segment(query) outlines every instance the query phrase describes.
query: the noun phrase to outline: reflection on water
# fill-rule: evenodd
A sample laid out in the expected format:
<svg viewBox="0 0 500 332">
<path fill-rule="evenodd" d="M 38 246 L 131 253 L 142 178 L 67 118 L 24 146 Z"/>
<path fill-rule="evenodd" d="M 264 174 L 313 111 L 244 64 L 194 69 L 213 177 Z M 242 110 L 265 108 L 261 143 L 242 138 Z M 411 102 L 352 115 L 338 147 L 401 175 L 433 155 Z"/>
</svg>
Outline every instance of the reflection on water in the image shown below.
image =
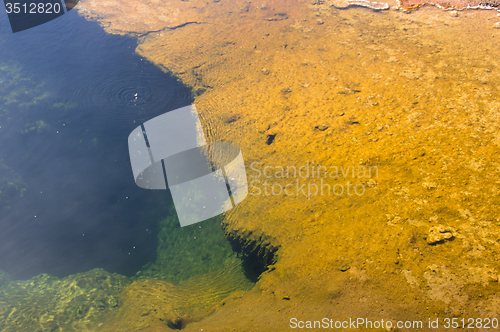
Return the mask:
<svg viewBox="0 0 500 332">
<path fill-rule="evenodd" d="M 493 11 L 464 11 L 452 13 L 428 7 L 408 14 L 393 8 L 377 12 L 362 8 L 337 9 L 328 1 L 225 1 L 204 3 L 196 0 L 172 3 L 180 14 L 154 13 L 155 5 L 145 5 L 144 12 L 133 11 L 134 2 L 124 0 L 120 8 L 95 6 L 92 0 L 82 1 L 86 14 L 99 20 L 110 33 L 144 32 L 144 25 L 134 26 L 135 21 L 147 22 L 158 32 L 141 36 L 137 52 L 158 64 L 167 67 L 195 88 L 206 90 L 197 100 L 197 108 L 210 140 L 233 141 L 241 147 L 246 163 L 264 171 L 282 166 L 377 167 L 379 175 L 371 179 L 349 174 L 330 177 L 298 176 L 292 179 L 277 175 L 251 172 L 259 182 L 244 202 L 228 213 L 223 221 L 226 232 L 243 243 L 258 243 L 257 248 L 277 248 L 278 262 L 258 280 L 258 297 L 244 297 L 205 320 L 205 327 L 233 330 L 239 324 L 250 330 L 288 330 L 290 317 L 299 316 L 303 319 L 368 317 L 372 320 L 398 320 L 455 317 L 498 316 L 498 175 L 498 134 L 499 30 L 493 28 L 498 19 Z M 367 189 L 362 195 L 321 194 L 338 185 L 347 187 L 347 182 Z M 243 309 L 250 311 L 243 323 L 231 318 L 231 312 Z M 294 195 L 279 190 L 292 183 Z M 276 194 L 265 195 L 264 180 L 269 191 L 278 189 Z"/>
<path fill-rule="evenodd" d="M 131 306 L 176 328 L 209 314 L 215 306 L 236 290 L 245 290 L 254 286 L 245 276 L 241 262 L 225 238 L 218 217 L 191 227 L 180 228 L 169 192 L 165 190 L 143 190 L 135 185 L 130 166 L 127 142 L 128 134 L 140 124 L 163 113 L 192 103 L 193 99 L 190 89 L 134 53 L 136 42 L 129 38 L 106 35 L 96 23 L 89 23 L 73 12 L 42 27 L 13 35 L 0 28 L 0 216 L 0 331 L 94 331 L 112 313 L 121 323 L 131 319 L 128 313 L 117 309 Z M 163 292 L 146 293 L 139 291 L 152 280 Z M 160 312 L 150 311 L 153 300 L 171 303 Z M 107 328 L 117 330 L 112 321 Z M 128 284 L 129 291 L 120 295 Z"/>
<path fill-rule="evenodd" d="M 93 330 L 121 306 L 136 306 L 141 312 L 152 306 L 150 298 L 158 298 L 158 293 L 146 294 L 137 291 L 152 278 L 162 279 L 152 282 L 168 293 L 161 293 L 171 305 L 161 312 L 161 318 L 175 328 L 210 313 L 217 304 L 236 290 L 249 289 L 253 285 L 245 276 L 241 263 L 224 237 L 219 217 L 181 230 L 168 190 L 143 190 L 135 185 L 130 166 L 127 142 L 128 134 L 140 124 L 163 113 L 191 104 L 193 100 L 190 89 L 134 53 L 136 42 L 130 38 L 106 35 L 96 23 L 89 23 L 74 12 L 41 27 L 13 35 L 0 28 L 0 207 L 0 331 L 72 331 Z M 129 315 L 118 310 L 114 315 L 125 323 Z M 124 296 L 119 295 L 134 280 L 132 287 Z"/>
<path fill-rule="evenodd" d="M 80 221 L 69 228 L 101 240 L 95 248 L 102 254 L 133 231 L 144 231 L 124 222 L 120 227 L 104 226 L 89 217 L 105 220 L 125 216 L 151 221 L 161 218 L 157 256 L 134 277 L 118 285 L 108 282 L 116 277 L 97 269 L 59 281 L 45 275 L 3 286 L 0 294 L 9 304 L 0 313 L 11 325 L 24 319 L 14 300 L 22 287 L 32 296 L 44 295 L 46 284 L 72 294 L 61 307 L 52 308 L 39 324 L 52 329 L 68 325 L 57 312 L 75 309 L 74 322 L 100 322 L 95 311 L 110 313 L 100 328 L 104 331 L 178 328 L 220 330 L 287 330 L 290 316 L 301 315 L 301 319 L 366 317 L 372 320 L 405 320 L 452 317 L 498 317 L 498 173 L 498 81 L 498 30 L 492 29 L 492 12 L 461 12 L 458 17 L 427 8 L 408 15 L 394 9 L 376 13 L 365 8 L 335 9 L 321 0 L 295 6 L 277 0 L 267 4 L 241 1 L 204 3 L 193 1 L 168 3 L 181 9 L 175 14 L 153 15 L 154 3 L 144 4 L 144 11 L 124 10 L 127 4 L 135 8 L 136 2 L 122 1 L 123 7 L 94 6 L 94 1 L 83 1 L 87 14 L 99 18 L 110 32 L 134 31 L 141 35 L 138 52 L 159 65 L 166 66 L 198 91 L 197 106 L 209 139 L 236 142 L 242 149 L 246 161 L 261 170 L 284 166 L 377 167 L 377 178 L 349 175 L 317 178 L 308 176 L 296 178 L 298 186 L 346 184 L 346 180 L 366 188 L 362 195 L 283 194 L 263 195 L 255 192 L 223 219 L 226 235 L 242 248 L 270 259 L 273 264 L 250 293 L 233 293 L 233 302 L 219 302 L 219 309 L 199 323 L 195 322 L 214 308 L 213 304 L 233 291 L 250 287 L 221 233 L 204 232 L 205 222 L 182 231 L 171 226 L 178 223 L 162 195 L 137 197 L 118 171 L 120 131 L 136 127 L 147 104 L 156 102 L 156 92 L 100 72 L 83 72 L 79 79 L 95 80 L 100 88 L 66 89 L 57 102 L 52 100 L 50 77 L 29 99 L 43 105 L 48 118 L 34 116 L 19 123 L 12 135 L 26 146 L 24 159 L 6 158 L 18 151 L 5 147 L 6 184 L 15 194 L 34 201 L 48 192 L 30 189 L 47 174 L 53 179 L 63 178 L 65 186 L 45 186 L 66 195 L 47 209 L 26 208 L 26 215 L 41 217 L 52 210 Z M 291 179 L 262 173 L 256 179 L 284 189 Z M 119 104 L 120 121 L 93 104 L 101 103 Z M 83 303 L 73 298 L 94 287 L 105 292 Z M 29 137 L 43 138 L 55 144 L 44 149 Z M 52 158 L 41 159 L 48 167 L 37 169 L 39 149 Z M 96 207 L 97 214 L 87 214 L 75 202 Z M 123 202 L 124 197 L 152 214 L 145 214 Z M 122 185 L 107 191 L 106 183 L 114 179 Z M 109 76 L 121 82 L 120 87 L 107 86 Z M 71 166 L 71 172 L 58 169 L 60 160 Z M 64 154 L 50 154 L 50 148 L 59 145 Z M 32 317 L 42 317 L 41 308 L 29 312 Z M 23 231 L 37 226 L 22 220 Z M 86 130 L 68 131 L 76 122 Z M 112 294 L 121 291 L 118 308 Z M 99 159 L 90 172 L 89 158 Z M 150 23 L 155 33 L 145 34 Z M 107 255 L 95 256 L 95 263 Z"/>
<path fill-rule="evenodd" d="M 129 38 L 106 35 L 95 23 L 88 23 L 73 12 L 42 27 L 13 35 L 8 33 L 6 26 L 2 26 L 0 68 L 0 156 L 2 220 L 0 224 L 0 266 L 15 278 L 28 278 L 42 272 L 62 276 L 72 273 L 85 271 L 98 266 L 110 271 L 133 275 L 142 265 L 155 258 L 157 222 L 168 214 L 169 195 L 166 191 L 146 192 L 137 189 L 131 176 L 126 137 L 137 125 L 169 110 L 192 103 L 191 91 L 134 53 L 136 42 Z"/>
</svg>

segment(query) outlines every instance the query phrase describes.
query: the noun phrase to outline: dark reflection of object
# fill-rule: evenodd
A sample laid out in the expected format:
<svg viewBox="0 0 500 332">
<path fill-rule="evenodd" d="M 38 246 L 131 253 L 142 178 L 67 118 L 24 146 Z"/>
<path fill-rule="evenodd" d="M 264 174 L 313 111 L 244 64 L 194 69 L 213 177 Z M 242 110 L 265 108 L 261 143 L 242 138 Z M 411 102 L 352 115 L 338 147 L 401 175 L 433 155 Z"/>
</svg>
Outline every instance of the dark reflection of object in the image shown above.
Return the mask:
<svg viewBox="0 0 500 332">
<path fill-rule="evenodd" d="M 60 0 L 45 0 L 41 1 L 39 0 L 35 1 L 23 0 L 4 0 L 5 6 L 13 33 L 14 33 L 29 29 L 53 20 L 63 15 L 64 11 L 62 4 Z"/>
<path fill-rule="evenodd" d="M 70 11 L 72 9 L 78 4 L 79 0 L 65 0 L 65 4 L 67 11 Z"/>
<path fill-rule="evenodd" d="M 87 271 L 96 267 L 130 276 L 135 274 L 145 263 L 155 258 L 158 221 L 169 214 L 165 210 L 172 201 L 167 191 L 160 192 L 139 190 L 131 177 L 126 135 L 141 122 L 191 102 L 191 93 L 175 80 L 135 54 L 136 41 L 129 38 L 107 35 L 97 23 L 85 21 L 75 10 L 37 29 L 31 29 L 19 34 L 2 34 L 0 58 L 0 163 L 8 168 L 0 168 L 0 189 L 5 197 L 0 196 L 0 204 L 9 207 L 0 214 L 0 268 L 11 275 L 13 279 L 26 279 L 43 272 L 61 277 L 74 273 Z M 136 95 L 138 101 L 145 101 L 143 106 L 127 105 Z M 95 82 L 96 73 L 107 80 Z M 38 33 L 39 31 L 58 32 L 64 33 Z"/>
</svg>

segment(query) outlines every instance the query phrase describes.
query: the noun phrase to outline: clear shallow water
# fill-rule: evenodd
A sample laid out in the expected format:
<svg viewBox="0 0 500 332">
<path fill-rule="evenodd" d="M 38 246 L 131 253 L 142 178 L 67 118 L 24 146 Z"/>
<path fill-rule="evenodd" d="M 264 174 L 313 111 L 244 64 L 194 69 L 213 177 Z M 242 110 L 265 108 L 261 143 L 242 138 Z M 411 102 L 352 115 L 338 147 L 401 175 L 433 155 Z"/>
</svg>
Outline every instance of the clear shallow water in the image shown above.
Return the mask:
<svg viewBox="0 0 500 332">
<path fill-rule="evenodd" d="M 167 111 L 192 103 L 191 92 L 175 80 L 134 53 L 136 42 L 128 38 L 105 34 L 97 23 L 85 21 L 73 11 L 62 17 L 37 28 L 12 35 L 2 12 L 0 31 L 0 150 L 2 205 L 0 224 L 0 268 L 11 274 L 14 279 L 25 279 L 41 273 L 63 276 L 97 267 L 127 275 L 134 275 L 142 266 L 156 257 L 158 221 L 169 214 L 170 197 L 167 191 L 145 191 L 135 186 L 128 157 L 127 138 L 130 131 L 143 122 Z"/>
<path fill-rule="evenodd" d="M 290 317 L 295 313 L 303 319 L 312 319 L 323 313 L 333 318 L 364 317 L 371 319 L 420 319 L 425 322 L 430 317 L 473 317 L 481 311 L 486 316 L 497 316 L 498 288 L 495 254 L 498 231 L 496 208 L 498 164 L 494 158 L 498 140 L 498 103 L 495 99 L 498 79 L 498 34 L 475 20 L 463 20 L 470 12 L 460 12 L 458 20 L 444 12 L 420 10 L 410 14 L 394 11 L 374 13 L 362 8 L 336 11 L 324 3 L 325 8 L 314 13 L 298 8 L 300 15 L 285 7 L 274 15 L 271 8 L 246 7 L 247 11 L 233 10 L 242 3 L 209 3 L 203 17 L 215 24 L 190 25 L 160 34 L 149 34 L 141 43 L 139 52 L 170 68 L 175 68 L 185 81 L 209 85 L 205 95 L 196 101 L 216 136 L 238 142 L 248 162 L 261 161 L 263 165 L 305 165 L 309 160 L 327 165 L 378 165 L 381 177 L 371 182 L 364 197 L 268 197 L 261 195 L 232 211 L 225 222 L 229 231 L 260 242 L 283 243 L 275 269 L 262 276 L 259 286 L 262 294 L 236 300 L 197 326 L 193 324 L 187 329 L 225 330 L 283 330 L 289 328 Z M 153 299 L 162 308 L 172 303 L 171 288 L 146 278 L 127 288 L 135 307 L 121 306 L 119 319 L 108 320 L 108 331 L 140 329 L 159 317 L 141 307 L 149 308 Z M 11 301 L 11 307 L 0 313 L 0 321 L 18 322 L 25 316 L 13 312 L 21 301 Z M 120 12 L 132 14 L 133 19 L 120 19 L 118 23 L 150 22 L 151 12 L 144 11 L 144 20 L 137 19 L 137 12 L 119 7 Z M 457 237 L 439 244 L 429 240 L 435 232 Z M 97 16 L 112 18 L 115 8 L 96 6 Z M 165 254 L 156 267 L 169 269 L 177 263 Z M 244 18 L 258 13 L 266 20 L 255 22 Z M 6 298 L 21 298 L 5 286 Z M 200 12 L 190 4 L 178 2 L 193 11 L 197 18 Z M 266 136 L 272 134 L 277 139 L 266 145 Z M 169 239 L 172 233 L 165 232 L 159 239 Z M 285 12 L 290 18 L 276 21 Z M 121 329 L 112 325 L 113 320 L 121 323 Z M 43 314 L 39 311 L 32 314 L 35 319 Z M 286 186 L 285 178 L 275 182 Z M 270 237 L 258 239 L 261 233 Z M 54 296 L 46 296 L 52 304 Z"/>
</svg>

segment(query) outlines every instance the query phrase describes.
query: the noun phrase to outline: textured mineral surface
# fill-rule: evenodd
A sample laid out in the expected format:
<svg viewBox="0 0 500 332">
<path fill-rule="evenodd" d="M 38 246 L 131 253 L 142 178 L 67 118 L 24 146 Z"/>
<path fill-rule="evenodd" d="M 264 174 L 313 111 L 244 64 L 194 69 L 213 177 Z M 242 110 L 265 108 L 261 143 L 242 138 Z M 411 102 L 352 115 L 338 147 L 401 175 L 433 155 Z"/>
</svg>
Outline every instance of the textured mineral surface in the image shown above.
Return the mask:
<svg viewBox="0 0 500 332">
<path fill-rule="evenodd" d="M 25 281 L 12 281 L 5 285 L 0 284 L 0 330 L 6 332 L 33 331 L 90 331 L 94 330 L 107 319 L 107 315 L 118 308 L 120 304 L 119 296 L 121 292 L 130 282 L 127 277 L 109 273 L 100 269 L 95 269 L 90 271 L 69 276 L 62 279 L 45 274 L 40 275 Z"/>
<path fill-rule="evenodd" d="M 119 326 L 121 331 L 168 331 L 177 323 L 187 331 L 289 331 L 291 317 L 304 320 L 364 318 L 374 320 L 422 320 L 451 317 L 498 317 L 499 290 L 498 263 L 500 228 L 500 185 L 499 134 L 500 30 L 491 28 L 498 20 L 495 11 L 462 11 L 457 18 L 433 7 L 424 7 L 409 14 L 399 10 L 379 10 L 324 1 L 173 1 L 83 0 L 78 12 L 100 23 L 109 32 L 138 37 L 138 53 L 188 84 L 197 94 L 196 103 L 208 141 L 229 141 L 241 146 L 247 169 L 249 196 L 226 214 L 223 224 L 228 238 L 264 252 L 275 252 L 276 263 L 268 268 L 251 291 L 232 296 L 209 313 L 198 311 L 191 315 L 197 319 L 156 315 L 145 309 L 147 302 L 170 308 L 171 295 L 182 291 L 161 282 L 138 281 L 125 290 L 125 298 L 147 294 L 146 301 L 125 306 L 101 327 L 108 332 L 125 317 L 136 317 Z M 172 294 L 155 298 L 163 290 Z"/>
<path fill-rule="evenodd" d="M 496 0 L 487 1 L 481 0 L 435 0 L 437 1 L 429 0 L 399 0 L 400 6 L 404 9 L 412 9 L 417 8 L 423 5 L 434 5 L 441 8 L 448 9 L 466 9 L 470 8 L 497 9 L 500 7 L 500 1 Z"/>
</svg>

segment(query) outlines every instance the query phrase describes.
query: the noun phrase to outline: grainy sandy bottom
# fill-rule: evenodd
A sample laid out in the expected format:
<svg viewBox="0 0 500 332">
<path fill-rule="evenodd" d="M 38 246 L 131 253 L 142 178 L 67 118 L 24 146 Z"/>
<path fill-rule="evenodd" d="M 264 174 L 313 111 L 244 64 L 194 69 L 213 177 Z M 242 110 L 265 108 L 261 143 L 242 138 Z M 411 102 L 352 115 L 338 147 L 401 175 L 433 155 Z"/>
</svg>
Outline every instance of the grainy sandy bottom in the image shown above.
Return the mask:
<svg viewBox="0 0 500 332">
<path fill-rule="evenodd" d="M 461 11 L 457 17 L 428 6 L 408 14 L 394 9 L 376 12 L 365 8 L 338 9 L 325 2 L 245 1 L 120 1 L 82 1 L 80 13 L 98 20 L 108 32 L 137 36 L 140 42 L 137 52 L 179 78 L 199 93 L 196 102 L 209 141 L 230 141 L 240 145 L 246 162 L 250 193 L 246 200 L 226 215 L 224 226 L 229 236 L 259 243 L 260 247 L 278 248 L 278 260 L 248 294 L 231 297 L 212 314 L 185 327 L 185 331 L 288 331 L 291 317 L 301 320 L 342 319 L 362 317 L 374 320 L 418 320 L 498 316 L 500 286 L 498 281 L 500 168 L 499 151 L 500 30 L 492 28 L 498 18 L 495 11 Z M 313 175 L 277 176 L 281 167 L 288 167 L 356 169 L 337 176 Z M 147 331 L 168 331 L 168 326 L 153 317 L 149 320 L 139 319 Z M 130 309 L 130 332 L 142 313 Z M 344 191 L 341 195 L 327 192 L 328 186 Z M 370 175 L 361 171 L 378 170 Z"/>
</svg>

